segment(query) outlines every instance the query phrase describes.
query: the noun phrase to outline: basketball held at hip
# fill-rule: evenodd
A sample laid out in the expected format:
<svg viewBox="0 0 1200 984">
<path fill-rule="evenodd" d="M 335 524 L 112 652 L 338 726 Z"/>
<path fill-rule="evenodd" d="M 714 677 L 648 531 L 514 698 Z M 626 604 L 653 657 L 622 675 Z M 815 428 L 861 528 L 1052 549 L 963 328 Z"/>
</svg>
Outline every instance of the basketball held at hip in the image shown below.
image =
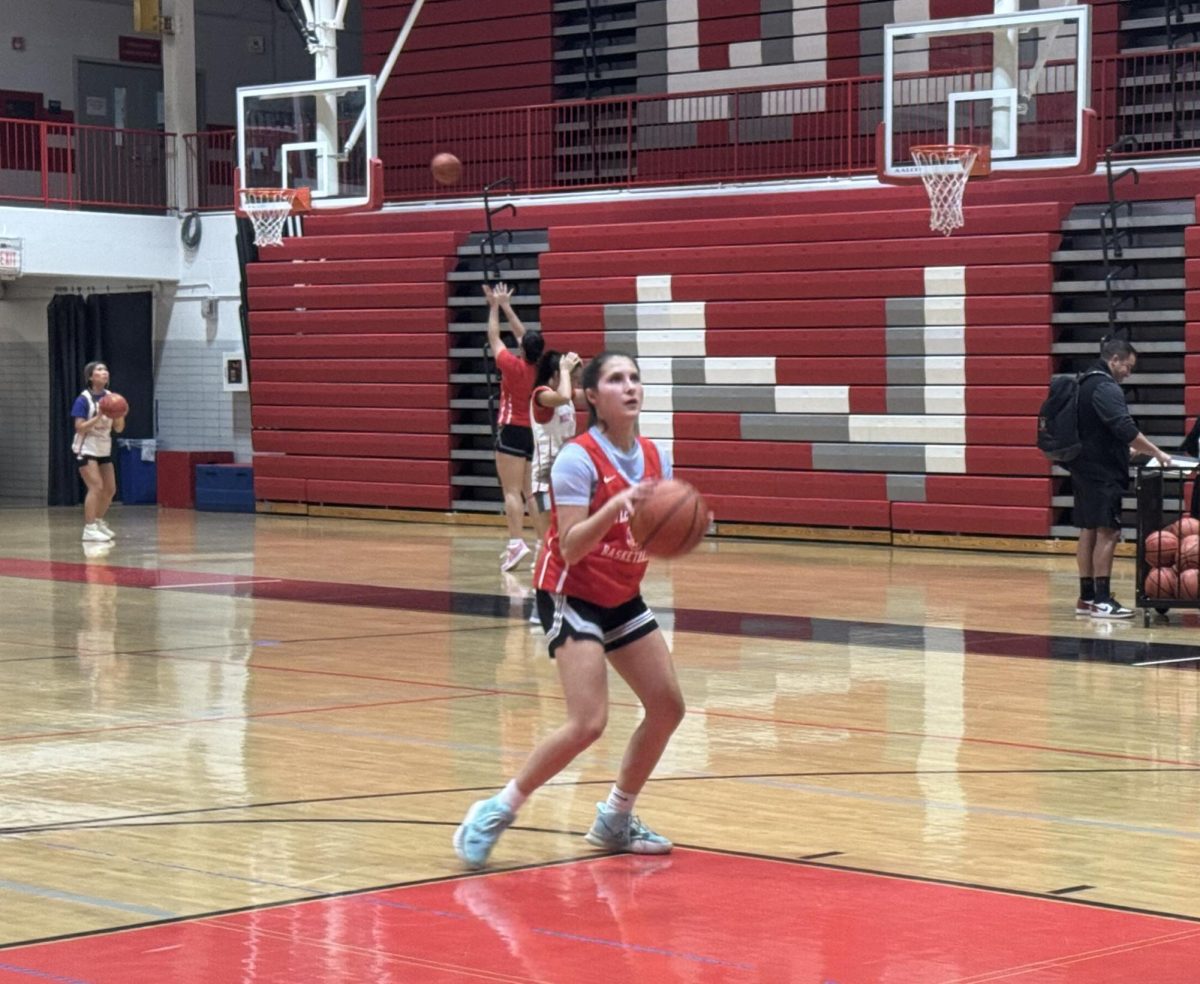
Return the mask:
<svg viewBox="0 0 1200 984">
<path fill-rule="evenodd" d="M 655 484 L 646 498 L 638 503 L 630 519 L 630 530 L 635 541 L 649 556 L 663 558 L 678 557 L 690 552 L 701 542 L 709 527 L 711 514 L 701 494 L 690 484 L 680 480 L 668 479 Z"/>
<path fill-rule="evenodd" d="M 461 161 L 453 154 L 446 152 L 441 152 L 433 157 L 430 166 L 433 177 L 440 184 L 448 186 L 457 184 L 461 177 L 462 171 Z"/>
</svg>

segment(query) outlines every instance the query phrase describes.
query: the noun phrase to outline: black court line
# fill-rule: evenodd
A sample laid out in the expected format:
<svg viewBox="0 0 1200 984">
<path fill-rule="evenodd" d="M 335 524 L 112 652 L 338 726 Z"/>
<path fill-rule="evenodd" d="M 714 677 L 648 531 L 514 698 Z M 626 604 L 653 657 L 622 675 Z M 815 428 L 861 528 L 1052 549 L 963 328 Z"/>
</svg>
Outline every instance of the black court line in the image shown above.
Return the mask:
<svg viewBox="0 0 1200 984">
<path fill-rule="evenodd" d="M 214 910 L 93 930 L 87 930 L 0 944 L 0 951 L 76 939 L 114 935 L 134 930 L 210 919 L 289 906 L 467 879 L 577 864 L 586 864 L 612 855 L 598 853 L 526 864 L 490 866 L 476 871 L 461 871 L 439 876 L 304 896 L 219 910 Z M 1040 900 L 1054 899 L 1069 904 L 1105 910 L 1173 919 L 1200 924 L 1200 916 L 1196 916 L 1052 894 L 945 878 L 915 875 L 879 869 L 773 855 L 759 852 L 741 851 L 678 843 L 675 848 L 693 852 L 790 864 L 795 866 L 847 872 L 897 880 L 959 888 Z M 578 836 L 580 831 L 514 826 L 509 830 Z"/>
<path fill-rule="evenodd" d="M 424 796 L 459 795 L 495 792 L 495 785 L 441 788 L 256 802 L 67 820 L 0 828 L 0 836 L 127 826 L 149 826 L 153 824 L 134 822 L 231 812 Z M 1012 769 L 846 770 L 795 772 L 744 773 L 686 776 L 650 776 L 648 783 L 733 781 L 753 779 L 794 779 L 872 777 L 913 777 L 923 775 L 1058 775 L 1081 776 L 1097 774 L 1190 773 L 1200 772 L 1200 766 L 1163 767 L 1029 768 Z M 611 786 L 611 778 L 591 780 L 551 780 L 541 788 L 600 786 Z M 267 822 L 288 822 L 287 817 Z"/>
<path fill-rule="evenodd" d="M 658 607 L 662 622 L 679 632 L 733 636 L 841 646 L 863 646 L 912 652 L 939 651 L 1014 658 L 1114 664 L 1123 666 L 1177 659 L 1153 669 L 1200 670 L 1193 644 L 1120 639 L 1110 635 L 1086 637 L 1018 633 L 723 610 Z M 20 558 L 0 558 L 0 577 L 42 580 L 95 582 L 100 571 L 105 585 L 203 593 L 228 597 L 495 618 L 509 620 L 528 619 L 533 601 L 502 595 L 296 579 L 253 580 L 204 572 L 185 572 L 194 578 L 221 577 L 218 583 L 170 583 L 183 572 L 31 561 Z M 1104 622 L 1107 631 L 1119 628 Z"/>
</svg>

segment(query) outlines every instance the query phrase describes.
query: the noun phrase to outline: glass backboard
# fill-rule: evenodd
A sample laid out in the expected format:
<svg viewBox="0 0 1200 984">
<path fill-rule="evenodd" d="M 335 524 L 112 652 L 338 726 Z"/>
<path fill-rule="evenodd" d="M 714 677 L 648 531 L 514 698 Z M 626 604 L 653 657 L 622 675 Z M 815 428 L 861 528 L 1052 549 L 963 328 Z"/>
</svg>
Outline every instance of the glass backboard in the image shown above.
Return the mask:
<svg viewBox="0 0 1200 984">
<path fill-rule="evenodd" d="M 1089 103 L 1090 8 L 1084 5 L 885 25 L 881 176 L 904 177 L 916 174 L 910 148 L 930 144 L 974 144 L 990 147 L 992 171 L 1075 169 L 1085 166 L 1093 153 L 1085 125 Z"/>
<path fill-rule="evenodd" d="M 373 75 L 238 88 L 238 138 L 239 188 L 310 188 L 313 209 L 348 209 L 377 206 L 382 189 L 376 187 L 380 169 L 372 164 L 377 157 L 376 90 Z"/>
</svg>

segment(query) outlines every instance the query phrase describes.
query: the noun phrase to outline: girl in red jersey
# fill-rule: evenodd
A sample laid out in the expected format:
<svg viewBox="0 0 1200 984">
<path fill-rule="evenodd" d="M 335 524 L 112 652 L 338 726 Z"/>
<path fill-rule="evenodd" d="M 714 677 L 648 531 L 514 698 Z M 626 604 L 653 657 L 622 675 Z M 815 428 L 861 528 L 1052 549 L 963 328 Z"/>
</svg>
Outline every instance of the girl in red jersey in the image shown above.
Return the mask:
<svg viewBox="0 0 1200 984">
<path fill-rule="evenodd" d="M 621 353 L 605 352 L 590 361 L 581 380 L 590 413 L 590 430 L 563 448 L 552 469 L 552 523 L 535 575 L 536 603 L 565 694 L 567 721 L 539 744 L 502 792 L 473 804 L 454 836 L 454 849 L 467 865 L 480 868 L 529 795 L 556 775 L 604 733 L 608 711 L 607 661 L 611 663 L 643 704 L 644 717 L 632 734 L 608 800 L 597 804 L 597 816 L 585 840 L 607 850 L 659 855 L 671 851 L 672 842 L 648 829 L 632 812 L 634 802 L 684 715 L 684 703 L 669 650 L 654 617 L 639 593 L 648 558 L 631 537 L 628 520 L 655 481 L 671 476 L 671 465 L 656 443 L 638 436 L 637 427 L 644 392 L 636 360 Z"/>
<path fill-rule="evenodd" d="M 530 418 L 530 400 L 537 364 L 544 348 L 544 341 L 539 331 L 527 331 L 511 305 L 512 290 L 502 282 L 492 287 L 482 285 L 489 307 L 487 332 L 490 348 L 501 378 L 501 396 L 497 422 L 496 467 L 503 493 L 509 540 L 500 562 L 501 571 L 511 570 L 531 552 L 522 535 L 523 518 L 530 487 L 530 464 L 533 454 L 533 440 Z M 502 308 L 521 355 L 511 353 L 501 340 L 499 314 Z"/>
</svg>

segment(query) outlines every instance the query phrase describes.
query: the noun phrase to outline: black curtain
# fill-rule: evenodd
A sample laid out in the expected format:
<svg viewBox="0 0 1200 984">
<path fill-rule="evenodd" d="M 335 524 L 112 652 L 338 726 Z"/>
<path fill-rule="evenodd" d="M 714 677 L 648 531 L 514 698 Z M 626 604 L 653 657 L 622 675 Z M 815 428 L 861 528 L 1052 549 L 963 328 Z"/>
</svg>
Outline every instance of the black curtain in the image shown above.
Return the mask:
<svg viewBox="0 0 1200 984">
<path fill-rule="evenodd" d="M 101 357 L 109 367 L 111 375 L 110 388 L 126 397 L 130 406 L 123 433 L 114 436 L 123 439 L 145 439 L 154 437 L 154 390 L 152 326 L 153 322 L 153 298 L 150 292 L 115 294 L 94 294 L 88 300 L 90 305 L 96 308 L 100 327 Z"/>
<path fill-rule="evenodd" d="M 131 407 L 121 438 L 154 438 L 153 331 L 153 298 L 149 291 L 123 294 L 61 295 L 53 298 L 48 308 L 48 336 L 50 355 L 49 472 L 48 505 L 77 505 L 83 502 L 84 489 L 70 448 L 75 432 L 70 411 L 75 399 L 86 385 L 82 372 L 88 361 L 103 360 L 109 367 L 112 375 L 110 387 L 126 397 Z M 114 461 L 120 486 L 120 460 L 118 446 L 114 443 Z"/>
<path fill-rule="evenodd" d="M 48 505 L 78 505 L 82 503 L 84 491 L 71 450 L 75 432 L 70 411 L 75 399 L 85 386 L 82 369 L 90 361 L 100 359 L 100 330 L 98 312 L 79 295 L 60 295 L 54 297 L 48 307 L 48 327 L 50 387 Z"/>
<path fill-rule="evenodd" d="M 243 345 L 244 361 L 243 370 L 245 380 L 249 380 L 251 350 L 250 344 L 248 288 L 246 270 L 247 265 L 258 260 L 258 249 L 254 242 L 253 226 L 249 219 L 239 217 L 236 221 L 236 243 L 241 285 L 240 290 L 241 295 L 239 313 Z"/>
</svg>

